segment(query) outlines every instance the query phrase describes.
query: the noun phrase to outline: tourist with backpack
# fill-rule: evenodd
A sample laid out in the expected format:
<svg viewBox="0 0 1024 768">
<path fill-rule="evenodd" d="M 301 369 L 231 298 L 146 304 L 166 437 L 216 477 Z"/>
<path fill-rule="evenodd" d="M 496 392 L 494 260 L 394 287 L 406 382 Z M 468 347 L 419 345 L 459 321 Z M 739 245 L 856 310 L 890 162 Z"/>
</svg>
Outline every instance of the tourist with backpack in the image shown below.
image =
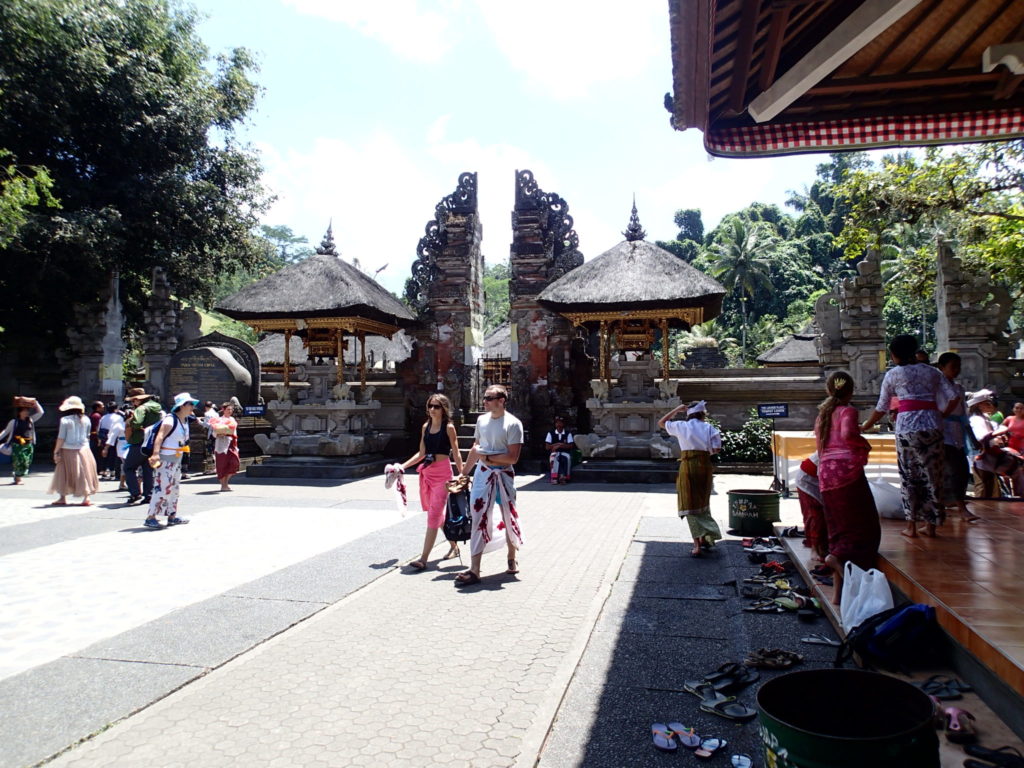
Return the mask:
<svg viewBox="0 0 1024 768">
<path fill-rule="evenodd" d="M 190 522 L 177 514 L 180 487 L 181 463 L 182 457 L 189 449 L 189 437 L 188 418 L 199 401 L 192 398 L 189 393 L 179 393 L 175 398 L 171 413 L 158 424 L 153 426 L 151 435 L 152 441 L 145 444 L 140 449 L 143 454 L 149 453 L 148 463 L 154 472 L 153 493 L 144 526 L 151 529 L 162 529 L 157 516 L 165 515 L 167 527 Z"/>
<path fill-rule="evenodd" d="M 164 414 L 159 402 L 142 388 L 137 387 L 129 389 L 126 398 L 132 409 L 126 419 L 125 438 L 128 448 L 123 467 L 129 494 L 127 504 L 149 503 L 153 486 L 153 471 L 141 452 L 142 445 L 146 428 L 160 421 Z M 142 486 L 140 491 L 138 476 L 140 469 L 142 474 Z"/>
</svg>

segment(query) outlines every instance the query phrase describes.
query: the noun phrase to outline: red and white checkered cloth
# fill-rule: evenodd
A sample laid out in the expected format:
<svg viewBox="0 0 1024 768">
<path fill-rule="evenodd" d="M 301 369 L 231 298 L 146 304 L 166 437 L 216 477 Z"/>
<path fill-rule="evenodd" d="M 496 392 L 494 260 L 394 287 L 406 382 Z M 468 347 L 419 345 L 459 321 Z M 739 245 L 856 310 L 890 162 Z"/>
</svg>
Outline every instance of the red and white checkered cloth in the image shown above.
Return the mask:
<svg viewBox="0 0 1024 768">
<path fill-rule="evenodd" d="M 705 146 L 710 154 L 722 156 L 778 155 L 803 152 L 853 150 L 873 147 L 955 143 L 1011 138 L 1024 136 L 1024 108 L 1003 108 L 990 110 L 930 115 L 853 118 L 824 122 L 803 121 L 799 122 L 718 128 L 712 128 L 705 132 Z"/>
</svg>

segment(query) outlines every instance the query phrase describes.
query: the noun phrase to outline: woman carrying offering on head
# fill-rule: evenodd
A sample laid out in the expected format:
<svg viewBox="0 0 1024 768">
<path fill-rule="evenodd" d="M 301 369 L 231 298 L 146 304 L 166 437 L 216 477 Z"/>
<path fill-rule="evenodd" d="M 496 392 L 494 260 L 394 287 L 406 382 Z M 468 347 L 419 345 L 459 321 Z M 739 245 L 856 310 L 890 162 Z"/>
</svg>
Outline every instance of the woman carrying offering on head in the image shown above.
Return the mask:
<svg viewBox="0 0 1024 768">
<path fill-rule="evenodd" d="M 836 372 L 829 376 L 825 386 L 828 396 L 820 405 L 815 427 L 818 456 L 818 478 L 828 535 L 826 563 L 834 572 L 833 602 L 838 603 L 841 595 L 844 564 L 849 560 L 865 570 L 875 565 L 881 534 L 881 529 L 874 500 L 864 472 L 870 446 L 861 434 L 858 424 L 858 411 L 849 404 L 854 392 L 854 381 L 847 372 Z"/>
<path fill-rule="evenodd" d="M 237 421 L 234 417 L 234 405 L 230 402 L 226 402 L 221 405 L 220 414 L 205 418 L 205 424 L 214 438 L 214 449 L 216 473 L 222 492 L 231 491 L 229 484 L 231 477 L 239 471 L 240 465 L 240 458 L 238 447 Z"/>
<path fill-rule="evenodd" d="M 444 524 L 448 493 L 445 484 L 453 478 L 450 459 L 454 459 L 458 473 L 463 473 L 463 463 L 458 444 L 457 431 L 451 420 L 451 403 L 445 395 L 433 394 L 427 399 L 426 410 L 427 420 L 421 429 L 421 438 L 418 451 L 400 466 L 404 470 L 418 464 L 420 501 L 427 517 L 427 526 L 421 558 L 409 564 L 415 570 L 424 570 L 427 566 L 429 555 L 434 546 L 438 531 Z M 450 542 L 449 551 L 441 560 L 447 560 L 459 555 L 458 542 Z"/>
<path fill-rule="evenodd" d="M 14 398 L 15 411 L 14 416 L 0 434 L 0 444 L 10 443 L 14 485 L 23 484 L 23 478 L 28 475 L 34 455 L 34 449 L 36 441 L 35 424 L 45 413 L 36 399 L 18 396 Z"/>
<path fill-rule="evenodd" d="M 706 422 L 706 404 L 703 400 L 692 404 L 679 406 L 663 416 L 658 423 L 658 427 L 677 439 L 680 449 L 679 468 L 676 482 L 678 515 L 686 518 L 693 541 L 691 556 L 699 557 L 703 550 L 710 550 L 723 535 L 711 514 L 710 500 L 713 484 L 711 456 L 721 451 L 721 434 L 716 428 Z M 683 410 L 688 414 L 685 420 L 669 420 Z"/>
<path fill-rule="evenodd" d="M 90 445 L 91 421 L 84 413 L 86 407 L 78 396 L 70 396 L 58 408 L 63 415 L 60 421 L 58 436 L 54 450 L 55 471 L 48 492 L 59 494 L 58 500 L 52 506 L 67 506 L 66 496 L 82 496 L 81 506 L 91 506 L 90 496 L 99 490 L 97 469 Z"/>
<path fill-rule="evenodd" d="M 913 361 L 918 345 L 917 339 L 909 335 L 899 335 L 889 345 L 890 356 L 896 366 L 888 370 L 883 380 L 876 409 L 864 423 L 862 429 L 867 431 L 882 418 L 892 396 L 899 398 L 895 435 L 904 514 L 908 524 L 902 534 L 913 539 L 920 533 L 932 537 L 936 536 L 936 526 L 944 522 L 945 510 L 942 500 L 944 479 L 943 417 L 938 407 L 956 399 L 957 393 L 945 376 L 932 366 Z M 922 529 L 917 528 L 919 522 L 925 523 Z"/>
</svg>

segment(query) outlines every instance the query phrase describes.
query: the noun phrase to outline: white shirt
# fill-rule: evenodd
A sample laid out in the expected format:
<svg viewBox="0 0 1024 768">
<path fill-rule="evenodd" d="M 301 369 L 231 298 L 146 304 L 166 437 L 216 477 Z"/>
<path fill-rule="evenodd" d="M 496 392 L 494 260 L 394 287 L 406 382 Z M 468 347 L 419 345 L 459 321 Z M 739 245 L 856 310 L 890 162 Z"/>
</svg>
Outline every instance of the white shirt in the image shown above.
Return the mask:
<svg viewBox="0 0 1024 768">
<path fill-rule="evenodd" d="M 987 414 L 975 414 L 970 417 L 969 422 L 975 437 L 978 442 L 984 437 L 995 430 L 995 424 Z"/>
<path fill-rule="evenodd" d="M 558 442 L 570 445 L 574 444 L 572 433 L 566 430 L 561 433 L 553 431 L 547 433 L 545 439 L 545 443 L 552 444 Z M 563 448 L 560 452 L 566 452 Z"/>
<path fill-rule="evenodd" d="M 952 411 L 948 417 L 944 419 L 944 443 L 962 449 L 964 445 L 964 431 L 963 422 L 957 419 L 966 415 L 965 403 L 966 398 L 963 386 L 950 380 L 950 385 L 960 399 L 957 405 Z M 939 406 L 943 411 L 947 407 L 952 398 L 947 398 L 944 403 L 940 401 Z"/>
<path fill-rule="evenodd" d="M 68 415 L 61 418 L 59 426 L 58 438 L 63 439 L 63 449 L 81 449 L 87 445 L 91 426 L 90 418 L 83 416 Z"/>
<path fill-rule="evenodd" d="M 167 456 L 182 455 L 179 449 L 188 444 L 189 438 L 189 428 L 187 423 L 182 423 L 173 413 L 164 418 L 161 424 L 168 424 L 172 427 L 170 433 L 166 435 L 161 445 L 161 456 Z"/>
<path fill-rule="evenodd" d="M 116 412 L 112 413 L 105 413 L 101 418 L 98 427 L 101 430 L 105 429 L 109 431 L 113 428 L 113 424 L 119 421 L 123 424 L 124 420 L 123 418 L 119 413 Z"/>
<path fill-rule="evenodd" d="M 702 451 L 712 453 L 721 450 L 721 436 L 719 431 L 710 424 L 700 419 L 669 421 L 665 423 L 665 431 L 677 439 L 681 451 Z"/>
<path fill-rule="evenodd" d="M 957 394 L 950 381 L 935 367 L 924 363 L 915 363 L 891 368 L 885 373 L 875 411 L 888 412 L 891 398 L 896 397 L 900 400 L 932 401 L 936 403 L 936 409 L 906 411 L 898 414 L 895 432 L 899 434 L 907 434 L 913 432 L 943 429 L 943 420 L 940 412 L 937 408 L 955 398 Z"/>
<path fill-rule="evenodd" d="M 117 421 L 110 427 L 105 445 L 111 446 L 115 446 L 115 451 L 118 457 L 123 459 L 127 457 L 128 445 L 124 437 L 125 427 L 125 421 L 122 419 Z"/>
<path fill-rule="evenodd" d="M 474 440 L 478 445 L 478 453 L 485 455 L 496 455 L 506 453 L 509 446 L 523 443 L 524 432 L 522 422 L 506 411 L 500 418 L 494 418 L 488 413 L 481 415 L 477 421 L 474 433 Z"/>
</svg>

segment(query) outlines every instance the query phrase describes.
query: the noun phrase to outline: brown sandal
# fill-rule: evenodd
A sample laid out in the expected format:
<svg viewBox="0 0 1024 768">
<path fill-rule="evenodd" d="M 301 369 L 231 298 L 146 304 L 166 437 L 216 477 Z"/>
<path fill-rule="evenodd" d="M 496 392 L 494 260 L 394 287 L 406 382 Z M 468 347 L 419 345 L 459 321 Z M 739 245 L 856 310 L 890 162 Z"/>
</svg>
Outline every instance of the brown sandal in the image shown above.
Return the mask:
<svg viewBox="0 0 1024 768">
<path fill-rule="evenodd" d="M 410 567 L 418 571 L 426 570 L 426 564 L 420 560 L 416 560 L 409 563 L 409 567 Z"/>
<path fill-rule="evenodd" d="M 455 582 L 456 586 L 467 586 L 479 583 L 481 579 L 479 575 L 471 571 L 466 571 L 457 575 Z"/>
<path fill-rule="evenodd" d="M 517 559 L 507 559 L 508 567 L 506 574 L 513 575 L 518 574 L 519 570 L 517 566 Z"/>
</svg>

